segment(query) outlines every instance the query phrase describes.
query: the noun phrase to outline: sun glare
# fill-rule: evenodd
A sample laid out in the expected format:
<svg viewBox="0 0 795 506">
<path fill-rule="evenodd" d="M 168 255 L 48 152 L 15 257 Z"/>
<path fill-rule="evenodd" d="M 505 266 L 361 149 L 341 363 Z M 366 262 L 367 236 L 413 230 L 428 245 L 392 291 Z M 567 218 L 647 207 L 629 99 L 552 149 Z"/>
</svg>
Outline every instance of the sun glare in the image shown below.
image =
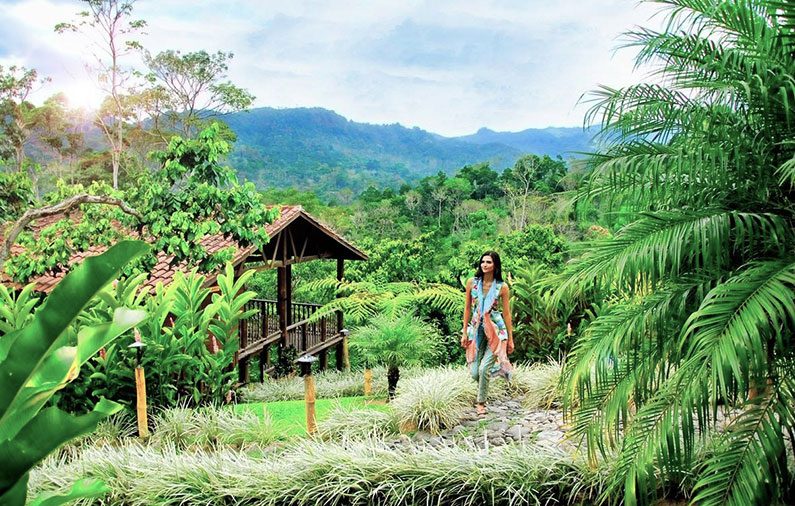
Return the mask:
<svg viewBox="0 0 795 506">
<path fill-rule="evenodd" d="M 78 83 L 63 90 L 70 108 L 92 110 L 98 109 L 102 102 L 103 96 L 102 92 L 93 85 L 89 83 Z"/>
</svg>

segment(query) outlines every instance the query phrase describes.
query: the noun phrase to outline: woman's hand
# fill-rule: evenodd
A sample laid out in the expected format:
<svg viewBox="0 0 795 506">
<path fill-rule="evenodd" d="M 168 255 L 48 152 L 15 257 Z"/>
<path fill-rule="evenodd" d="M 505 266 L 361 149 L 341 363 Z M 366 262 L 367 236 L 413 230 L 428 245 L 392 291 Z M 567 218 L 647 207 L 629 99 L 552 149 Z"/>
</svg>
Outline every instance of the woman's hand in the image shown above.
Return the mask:
<svg viewBox="0 0 795 506">
<path fill-rule="evenodd" d="M 461 347 L 465 348 L 468 346 L 469 342 L 467 329 L 466 327 L 462 329 L 462 336 L 460 342 Z"/>
</svg>

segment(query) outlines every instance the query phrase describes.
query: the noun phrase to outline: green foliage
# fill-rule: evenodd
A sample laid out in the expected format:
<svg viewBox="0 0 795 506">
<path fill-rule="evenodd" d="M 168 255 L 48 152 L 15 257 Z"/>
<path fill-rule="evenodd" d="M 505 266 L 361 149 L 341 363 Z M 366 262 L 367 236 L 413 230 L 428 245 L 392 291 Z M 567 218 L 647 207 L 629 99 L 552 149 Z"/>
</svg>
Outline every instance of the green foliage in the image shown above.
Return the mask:
<svg viewBox="0 0 795 506">
<path fill-rule="evenodd" d="M 25 504 L 29 469 L 68 440 L 94 429 L 99 421 L 122 407 L 110 401 L 102 399 L 89 414 L 73 416 L 55 407 L 43 408 L 55 393 L 77 377 L 80 367 L 101 348 L 108 345 L 120 335 L 143 320 L 145 312 L 120 308 L 114 312 L 113 321 L 80 328 L 75 346 L 68 346 L 64 334 L 97 291 L 116 277 L 124 264 L 149 249 L 145 244 L 138 242 L 121 242 L 99 257 L 88 258 L 57 286 L 26 326 L 0 339 L 0 364 L 4 372 L 0 381 L 0 458 L 4 463 L 0 476 L 0 503 L 14 505 Z M 76 497 L 95 494 L 101 490 L 96 484 L 83 483 L 61 498 L 49 497 L 47 504 L 59 504 Z"/>
<path fill-rule="evenodd" d="M 363 325 L 379 315 L 390 317 L 398 317 L 406 314 L 415 315 L 425 309 L 458 316 L 463 315 L 464 292 L 443 284 L 419 284 L 407 282 L 352 282 L 346 281 L 338 282 L 334 279 L 328 278 L 311 283 L 312 289 L 319 290 L 326 288 L 334 290 L 338 297 L 321 307 L 311 316 L 310 321 L 317 321 L 338 311 L 343 311 L 347 320 L 353 325 Z"/>
<path fill-rule="evenodd" d="M 745 2 L 672 1 L 665 32 L 641 29 L 629 34 L 630 44 L 640 49 L 638 63 L 657 62 L 658 84 L 639 84 L 619 89 L 603 88 L 593 94 L 594 106 L 588 119 L 601 117 L 606 148 L 590 160 L 595 172 L 579 198 L 602 198 L 628 222 L 614 237 L 593 243 L 563 278 L 556 294 L 586 297 L 597 288 L 610 296 L 579 337 L 566 368 L 567 403 L 573 415 L 574 432 L 585 438 L 592 459 L 600 455 L 616 460 L 605 497 L 623 494 L 625 505 L 651 504 L 662 490 L 691 495 L 694 503 L 709 505 L 747 505 L 786 502 L 794 481 L 785 461 L 793 454 L 784 437 L 795 429 L 792 342 L 795 331 L 795 271 L 791 161 L 795 156 L 791 118 L 795 92 L 790 83 L 795 75 L 791 33 L 795 12 L 789 4 L 759 0 Z M 703 459 L 697 450 L 713 437 L 717 412 L 731 408 L 736 414 Z"/>
<path fill-rule="evenodd" d="M 523 264 L 513 269 L 510 286 L 512 295 L 512 319 L 514 327 L 515 352 L 512 358 L 516 361 L 545 361 L 550 358 L 558 358 L 568 354 L 574 341 L 573 330 L 569 331 L 567 325 L 576 309 L 575 301 L 561 300 L 555 297 L 554 277 L 543 266 L 536 264 Z"/>
<path fill-rule="evenodd" d="M 120 281 L 115 288 L 100 295 L 100 301 L 87 312 L 89 319 L 101 319 L 121 304 L 144 308 L 150 317 L 138 329 L 146 346 L 142 364 L 146 372 L 147 396 L 150 405 L 162 407 L 227 403 L 236 382 L 236 372 L 232 365 L 238 345 L 237 327 L 241 319 L 249 317 L 252 310 L 242 311 L 245 304 L 255 293 L 242 289 L 253 273 L 248 271 L 235 280 L 234 268 L 229 264 L 217 278 L 218 292 L 213 294 L 206 286 L 206 278 L 193 272 L 186 274 L 178 273 L 167 289 L 160 284 L 152 295 L 141 284 L 146 277 L 140 276 Z M 91 383 L 76 383 L 59 399 L 60 405 L 74 409 L 87 409 L 101 396 L 132 406 L 135 400 L 135 351 L 128 348 L 127 343 L 119 342 L 106 347 L 103 355 L 94 358 L 88 365 L 91 371 Z"/>
<path fill-rule="evenodd" d="M 149 71 L 148 80 L 154 84 L 160 100 L 154 113 L 161 115 L 154 123 L 157 127 L 173 131 L 181 131 L 185 137 L 189 137 L 206 126 L 209 118 L 234 111 L 247 109 L 256 97 L 226 80 L 229 62 L 234 54 L 221 51 L 212 54 L 202 51 L 183 53 L 173 50 L 167 50 L 153 55 L 146 51 L 144 59 Z"/>
<path fill-rule="evenodd" d="M 173 262 L 188 261 L 204 272 L 211 272 L 231 260 L 235 252 L 229 248 L 210 254 L 200 240 L 205 236 L 220 233 L 232 238 L 242 247 L 263 245 L 269 240 L 264 228 L 278 215 L 278 209 L 263 207 L 252 183 L 238 184 L 233 169 L 222 165 L 220 160 L 229 152 L 229 144 L 220 137 L 220 125 L 214 124 L 201 132 L 196 139 L 186 140 L 175 136 L 166 150 L 152 155 L 161 165 L 160 170 L 142 175 L 136 186 L 125 193 L 111 189 L 107 184 L 93 183 L 89 188 L 61 185 L 51 199 L 54 203 L 79 193 L 109 196 L 126 201 L 142 215 L 139 221 L 113 206 L 85 204 L 80 207 L 81 218 L 76 223 L 70 216 L 44 228 L 35 235 L 29 232 L 21 234 L 18 241 L 26 251 L 7 260 L 3 267 L 13 279 L 23 282 L 58 266 L 68 266 L 68 261 L 75 252 L 84 251 L 93 246 L 109 245 L 140 230 L 152 237 L 153 251 L 141 267 L 145 270 L 153 265 L 156 255 L 161 252 L 174 257 Z"/>
<path fill-rule="evenodd" d="M 0 171 L 0 225 L 8 221 L 12 221 L 18 218 L 31 204 L 33 200 L 33 195 L 31 181 L 27 174 L 16 172 L 4 172 Z"/>
<path fill-rule="evenodd" d="M 40 301 L 39 296 L 33 292 L 35 286 L 31 284 L 25 286 L 22 290 L 17 293 L 4 285 L 0 285 L 0 338 L 22 328 L 28 324 L 33 317 L 34 311 Z"/>
<path fill-rule="evenodd" d="M 424 363 L 433 363 L 439 339 L 434 339 L 435 330 L 411 315 L 411 314 L 393 317 L 379 316 L 374 318 L 366 325 L 358 327 L 351 334 L 350 346 L 353 353 L 358 353 L 365 364 L 399 368 Z"/>
</svg>

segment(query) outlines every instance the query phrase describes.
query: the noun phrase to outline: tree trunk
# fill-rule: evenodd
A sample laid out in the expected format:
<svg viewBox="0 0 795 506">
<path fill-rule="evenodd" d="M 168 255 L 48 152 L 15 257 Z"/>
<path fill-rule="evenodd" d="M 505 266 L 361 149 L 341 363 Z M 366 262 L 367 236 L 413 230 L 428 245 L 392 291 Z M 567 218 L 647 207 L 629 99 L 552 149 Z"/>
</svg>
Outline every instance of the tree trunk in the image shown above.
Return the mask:
<svg viewBox="0 0 795 506">
<path fill-rule="evenodd" d="M 393 366 L 389 366 L 387 371 L 388 385 L 388 400 L 394 399 L 395 395 L 396 388 L 399 378 L 400 374 L 398 368 Z"/>
</svg>

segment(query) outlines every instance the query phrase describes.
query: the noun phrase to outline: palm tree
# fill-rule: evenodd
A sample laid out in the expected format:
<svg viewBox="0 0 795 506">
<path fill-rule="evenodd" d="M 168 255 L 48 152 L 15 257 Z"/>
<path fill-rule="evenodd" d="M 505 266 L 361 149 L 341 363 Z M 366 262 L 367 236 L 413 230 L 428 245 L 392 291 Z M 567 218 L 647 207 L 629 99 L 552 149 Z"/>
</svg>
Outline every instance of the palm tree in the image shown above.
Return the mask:
<svg viewBox="0 0 795 506">
<path fill-rule="evenodd" d="M 585 296 L 597 290 L 610 292 L 609 303 L 580 336 L 566 367 L 567 403 L 575 432 L 586 440 L 590 457 L 609 456 L 616 459 L 605 497 L 612 500 L 623 493 L 625 505 L 651 503 L 662 488 L 682 483 L 693 503 L 751 505 L 791 500 L 793 482 L 787 466 L 788 446 L 783 435 L 795 430 L 795 252 L 793 191 L 795 187 L 795 3 L 755 0 L 660 0 L 667 12 L 665 31 L 641 29 L 628 33 L 628 45 L 639 48 L 638 65 L 653 63 L 654 84 L 638 84 L 619 89 L 604 87 L 590 95 L 594 102 L 585 123 L 600 119 L 604 148 L 590 159 L 594 174 L 582 198 L 594 198 L 632 214 L 634 220 L 611 239 L 593 245 L 567 271 L 557 292 Z M 718 431 L 716 421 L 723 410 L 731 413 L 726 431 Z"/>
<path fill-rule="evenodd" d="M 374 317 L 370 323 L 355 329 L 351 337 L 351 347 L 361 355 L 368 366 L 379 364 L 387 367 L 388 393 L 389 400 L 394 398 L 401 367 L 422 363 L 435 355 L 439 340 L 434 328 L 408 313 L 401 316 L 389 316 L 381 315 Z"/>
</svg>

